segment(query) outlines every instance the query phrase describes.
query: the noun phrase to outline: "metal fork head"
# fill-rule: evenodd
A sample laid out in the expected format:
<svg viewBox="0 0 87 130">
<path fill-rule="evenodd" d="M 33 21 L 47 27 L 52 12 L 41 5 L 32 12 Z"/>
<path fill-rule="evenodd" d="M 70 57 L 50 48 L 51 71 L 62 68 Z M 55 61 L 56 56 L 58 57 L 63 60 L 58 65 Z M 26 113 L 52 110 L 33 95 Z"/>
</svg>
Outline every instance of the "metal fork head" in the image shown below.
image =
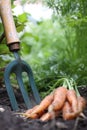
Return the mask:
<svg viewBox="0 0 87 130">
<path fill-rule="evenodd" d="M 17 57 L 15 58 L 17 59 L 8 64 L 5 70 L 4 77 L 5 84 L 7 91 L 11 104 L 13 110 L 17 110 L 19 109 L 18 104 L 16 100 L 12 85 L 11 84 L 10 77 L 13 72 L 16 76 L 18 84 L 19 87 L 23 96 L 23 98 L 27 108 L 31 108 L 32 106 L 31 102 L 25 87 L 23 81 L 22 73 L 25 72 L 27 73 L 30 84 L 30 86 L 32 90 L 36 103 L 39 104 L 40 102 L 40 97 L 37 89 L 35 83 L 32 71 L 29 65 L 24 61 Z"/>
</svg>

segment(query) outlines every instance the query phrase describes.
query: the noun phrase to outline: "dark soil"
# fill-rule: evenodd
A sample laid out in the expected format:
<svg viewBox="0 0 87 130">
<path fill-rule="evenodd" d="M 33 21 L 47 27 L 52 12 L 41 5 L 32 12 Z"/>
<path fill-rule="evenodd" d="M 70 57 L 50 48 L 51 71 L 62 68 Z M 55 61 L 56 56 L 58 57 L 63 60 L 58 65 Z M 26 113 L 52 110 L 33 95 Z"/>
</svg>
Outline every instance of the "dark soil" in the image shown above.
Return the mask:
<svg viewBox="0 0 87 130">
<path fill-rule="evenodd" d="M 9 99 L 5 88 L 3 87 L 1 87 L 0 90 L 0 130 L 87 130 L 87 119 L 79 118 L 73 120 L 67 121 L 65 121 L 61 118 L 63 117 L 59 117 L 54 120 L 46 121 L 48 122 L 43 122 L 38 119 L 37 120 L 35 119 L 36 120 L 25 119 L 14 113 L 16 112 L 12 111 Z M 19 103 L 20 111 L 22 110 L 22 111 L 26 109 L 25 105 L 24 105 L 22 97 L 19 91 L 20 90 L 15 90 L 16 92 L 16 96 Z M 79 87 L 80 94 L 87 99 L 87 87 L 81 87 L 80 89 Z M 87 106 L 86 109 L 84 111 L 85 116 L 87 117 Z M 3 112 L 2 113 L 3 109 L 2 109 L 3 107 L 5 111 Z"/>
</svg>

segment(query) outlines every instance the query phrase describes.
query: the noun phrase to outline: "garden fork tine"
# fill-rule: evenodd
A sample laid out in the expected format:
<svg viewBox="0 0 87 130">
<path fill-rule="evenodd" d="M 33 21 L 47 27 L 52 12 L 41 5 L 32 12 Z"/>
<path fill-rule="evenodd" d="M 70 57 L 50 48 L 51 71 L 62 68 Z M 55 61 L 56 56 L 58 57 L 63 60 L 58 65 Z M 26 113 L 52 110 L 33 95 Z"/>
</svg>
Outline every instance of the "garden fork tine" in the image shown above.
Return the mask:
<svg viewBox="0 0 87 130">
<path fill-rule="evenodd" d="M 9 50 L 13 52 L 15 57 L 15 60 L 8 64 L 5 70 L 4 76 L 5 84 L 9 98 L 12 106 L 13 110 L 17 110 L 19 109 L 15 96 L 10 80 L 10 77 L 11 73 L 14 73 L 16 76 L 19 87 L 23 96 L 24 101 L 27 107 L 27 108 L 31 108 L 32 107 L 30 99 L 27 92 L 26 91 L 22 78 L 22 72 L 26 72 L 28 76 L 30 83 L 31 88 L 36 102 L 38 105 L 40 102 L 40 98 L 37 88 L 36 88 L 34 80 L 32 71 L 29 65 L 24 61 L 20 59 L 18 52 L 20 49 L 19 43 L 20 43 L 18 38 L 17 35 L 17 34 L 13 18 L 11 10 L 11 1 L 9 0 L 1 0 L 0 3 L 0 13 L 1 17 L 5 32 L 7 43 L 7 44 L 9 48 Z"/>
</svg>

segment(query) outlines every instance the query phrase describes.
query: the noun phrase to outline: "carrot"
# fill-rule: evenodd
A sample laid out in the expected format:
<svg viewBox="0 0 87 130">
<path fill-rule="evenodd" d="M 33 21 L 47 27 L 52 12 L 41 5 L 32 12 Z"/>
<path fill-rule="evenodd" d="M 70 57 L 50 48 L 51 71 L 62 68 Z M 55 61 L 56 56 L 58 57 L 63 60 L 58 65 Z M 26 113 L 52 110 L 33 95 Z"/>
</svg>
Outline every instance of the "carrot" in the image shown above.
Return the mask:
<svg viewBox="0 0 87 130">
<path fill-rule="evenodd" d="M 39 105 L 30 115 L 33 114 L 38 114 L 40 117 L 44 112 L 46 109 L 47 111 L 48 106 L 52 103 L 53 99 L 53 94 L 49 94 L 51 95 L 46 96 L 41 102 Z"/>
<path fill-rule="evenodd" d="M 30 109 L 25 112 L 21 113 L 18 112 L 17 114 L 19 114 L 27 118 L 28 118 L 33 111 L 34 110 L 39 106 L 37 105 L 35 106 L 34 107 Z M 33 117 L 35 116 L 34 114 Z"/>
<path fill-rule="evenodd" d="M 25 112 L 25 115 L 31 114 L 39 105 L 38 105 L 34 106 L 34 107 L 30 109 Z"/>
<path fill-rule="evenodd" d="M 48 112 L 41 116 L 40 120 L 43 121 L 47 121 L 53 119 L 59 115 L 59 114 L 58 110 L 57 112 Z"/>
<path fill-rule="evenodd" d="M 39 118 L 39 115 L 35 113 L 36 114 L 32 114 L 26 115 L 26 118 L 37 119 Z"/>
<path fill-rule="evenodd" d="M 67 93 L 67 99 L 72 107 L 72 111 L 75 112 L 77 112 L 78 106 L 77 96 L 75 90 L 68 90 Z"/>
<path fill-rule="evenodd" d="M 77 101 L 78 99 L 78 113 L 80 113 L 85 109 L 86 105 L 87 102 L 86 102 L 85 98 L 81 97 L 83 96 L 78 96 Z"/>
<path fill-rule="evenodd" d="M 53 111 L 57 111 L 61 109 L 63 106 L 66 99 L 67 89 L 64 87 L 59 87 L 55 90 L 54 95 L 54 99 L 52 103 L 49 107 L 51 110 L 51 107 Z"/>
<path fill-rule="evenodd" d="M 77 114 L 74 112 L 72 112 L 72 108 L 70 104 L 68 104 L 70 103 L 66 101 L 65 103 L 62 111 L 64 121 L 65 120 L 69 120 L 73 119 L 77 117 Z"/>
<path fill-rule="evenodd" d="M 42 121 L 47 121 L 51 119 L 52 117 L 51 113 L 47 112 L 48 113 L 43 114 L 40 119 Z"/>
</svg>

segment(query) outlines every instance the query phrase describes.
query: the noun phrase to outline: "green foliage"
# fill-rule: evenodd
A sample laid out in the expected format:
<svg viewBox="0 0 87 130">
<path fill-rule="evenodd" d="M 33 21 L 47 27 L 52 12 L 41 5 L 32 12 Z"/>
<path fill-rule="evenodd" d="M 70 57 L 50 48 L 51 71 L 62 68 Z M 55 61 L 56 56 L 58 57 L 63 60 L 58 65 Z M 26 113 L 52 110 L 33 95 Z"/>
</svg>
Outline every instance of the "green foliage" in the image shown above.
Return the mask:
<svg viewBox="0 0 87 130">
<path fill-rule="evenodd" d="M 66 22 L 62 18 L 62 22 L 63 23 L 59 24 L 59 21 L 52 22 L 52 20 L 45 21 L 40 23 L 40 24 L 35 25 L 31 24 L 27 25 L 27 32 L 23 34 L 21 38 L 22 44 L 22 54 L 26 61 L 27 62 L 31 65 L 34 73 L 36 83 L 41 94 L 44 96 L 50 92 L 54 89 L 53 87 L 58 78 L 65 76 L 67 77 L 71 77 L 76 80 L 77 84 L 79 85 L 86 84 L 87 82 L 87 74 L 86 76 L 87 70 L 87 62 L 85 57 L 87 56 L 86 50 L 87 50 L 86 38 L 83 34 L 84 41 L 83 45 L 82 42 L 83 40 L 78 41 L 76 29 L 69 26 L 68 26 Z M 79 31 L 78 36 L 80 32 L 81 31 Z"/>
<path fill-rule="evenodd" d="M 87 2 L 84 0 L 72 0 L 74 1 L 68 0 L 69 1 L 63 0 L 47 0 L 46 2 L 48 3 L 49 7 L 53 8 L 56 15 L 56 17 L 53 16 L 53 19 L 49 20 L 45 20 L 40 22 L 36 22 L 36 24 L 34 24 L 28 20 L 28 16 L 29 14 L 24 13 L 18 16 L 14 16 L 15 21 L 18 33 L 19 33 L 21 44 L 21 56 L 31 67 L 34 73 L 35 81 L 40 93 L 42 97 L 49 93 L 56 87 L 58 86 L 53 85 L 62 77 L 66 77 L 73 78 L 76 82 L 78 86 L 87 84 L 87 59 L 86 61 L 87 53 L 87 11 L 86 4 Z M 5 65 L 11 60 L 12 56 L 9 52 L 8 48 L 5 44 L 6 42 L 4 37 L 1 45 L 0 43 L 0 58 L 1 62 L 0 67 L 2 67 Z M 3 30 L 2 25 L 0 22 L 0 35 L 3 35 Z M 24 76 L 24 81 L 26 82 L 26 86 L 28 86 L 26 79 L 27 79 L 27 76 Z M 5 55 L 6 53 L 6 57 L 5 59 Z"/>
<path fill-rule="evenodd" d="M 87 2 L 84 0 L 72 0 L 74 1 L 68 0 L 69 1 L 65 0 L 44 0 L 47 4 L 48 6 L 54 9 L 57 14 L 61 14 L 62 16 L 66 15 L 64 16 L 69 15 L 70 16 L 75 15 L 79 13 L 81 13 L 84 17 L 86 15 L 87 11 L 86 6 L 87 8 Z"/>
<path fill-rule="evenodd" d="M 62 52 L 63 51 L 59 49 L 61 48 L 58 48 L 62 54 L 60 55 L 62 55 L 59 61 L 59 58 L 58 60 L 58 66 L 57 70 L 59 75 L 65 75 L 71 77 L 72 77 L 76 80 L 78 85 L 85 84 L 87 83 L 87 74 L 86 76 L 87 70 L 87 61 L 86 59 L 87 55 L 86 50 L 87 52 L 87 37 L 86 39 L 87 31 L 87 10 L 86 5 L 87 7 L 87 2 L 84 0 L 72 0 L 74 1 L 68 0 L 69 1 L 63 0 L 46 0 L 48 1 L 44 1 L 48 4 L 49 7 L 53 9 L 56 17 L 55 18 L 53 14 L 53 18 L 55 22 L 58 18 L 60 23 L 60 24 L 63 29 L 64 31 L 65 29 L 65 35 L 64 40 L 67 42 L 64 42 L 65 46 L 64 45 L 65 50 Z M 54 66 L 56 66 L 55 63 L 56 60 L 53 59 Z M 56 57 L 60 57 L 59 53 Z M 59 71 L 60 69 L 61 73 Z"/>
</svg>

